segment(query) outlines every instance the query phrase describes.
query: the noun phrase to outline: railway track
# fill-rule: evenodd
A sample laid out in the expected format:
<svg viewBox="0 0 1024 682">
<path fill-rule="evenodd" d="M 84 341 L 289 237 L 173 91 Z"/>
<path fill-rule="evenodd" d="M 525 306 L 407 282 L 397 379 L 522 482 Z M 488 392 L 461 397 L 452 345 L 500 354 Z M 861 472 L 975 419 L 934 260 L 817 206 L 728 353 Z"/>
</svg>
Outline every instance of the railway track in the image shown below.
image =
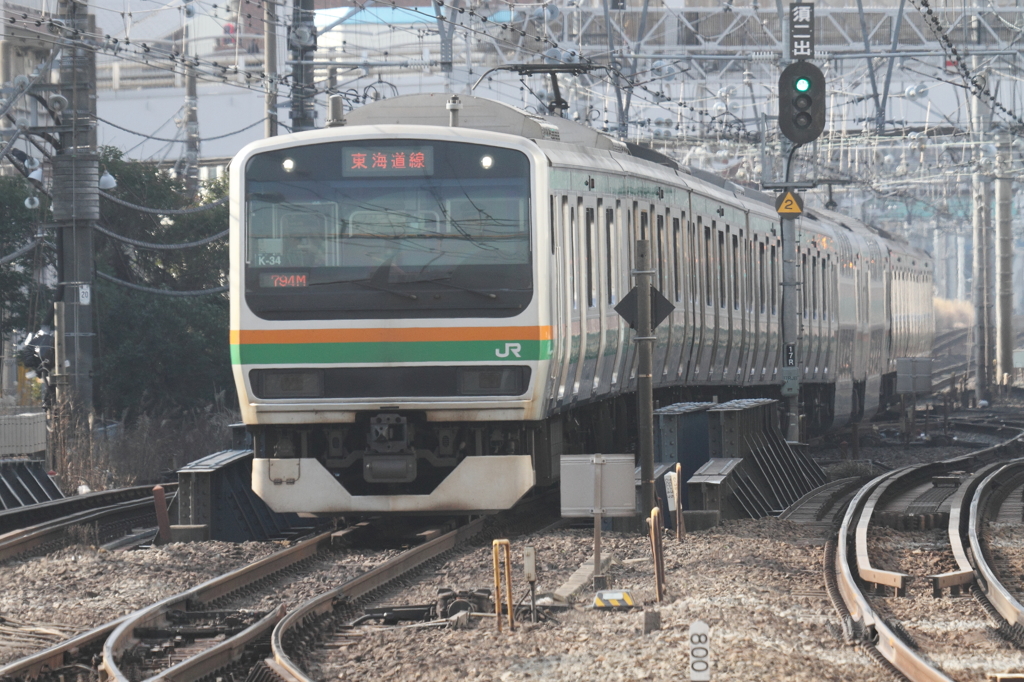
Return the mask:
<svg viewBox="0 0 1024 682">
<path fill-rule="evenodd" d="M 142 680 L 188 682 L 231 669 L 243 678 L 254 664 L 258 671 L 291 671 L 292 679 L 304 679 L 292 651 L 299 640 L 307 640 L 310 627 L 320 630 L 351 613 L 363 601 L 419 567 L 465 543 L 494 520 L 480 518 L 390 558 L 325 590 L 288 613 L 280 598 L 280 581 L 302 571 L 318 560 L 334 560 L 326 557 L 342 543 L 372 535 L 373 529 L 367 524 L 317 535 L 252 563 L 1 668 L 0 680 L 37 679 L 59 681 L 88 668 L 101 679 L 122 682 L 138 682 Z M 269 607 L 265 596 L 268 592 L 275 603 Z M 357 566 L 365 568 L 366 560 L 360 559 Z"/>
<path fill-rule="evenodd" d="M 1017 426 L 960 423 L 957 429 L 1001 435 L 1003 443 L 938 463 L 906 467 L 878 476 L 859 489 L 848 506 L 837 537 L 826 546 L 825 577 L 829 594 L 843 622 L 843 635 L 848 642 L 858 644 L 896 677 L 917 682 L 946 682 L 981 679 L 999 670 L 987 669 L 985 660 L 954 649 L 967 641 L 991 647 L 996 633 L 1012 640 L 1013 625 L 983 597 L 976 602 L 956 598 L 976 590 L 998 592 L 999 579 L 981 550 L 978 523 L 990 507 L 977 494 L 988 490 L 986 500 L 1000 499 L 992 487 L 995 481 L 1024 483 L 1024 469 L 1014 471 L 1008 479 L 1007 461 L 1024 454 L 1024 431 Z M 923 624 L 917 617 L 927 589 L 935 600 L 926 606 L 934 615 Z M 933 570 L 908 572 L 901 567 L 931 565 Z M 899 529 L 887 544 L 884 527 Z M 933 621 L 944 619 L 949 628 L 945 635 Z M 911 587 L 919 589 L 905 600 Z M 994 656 L 990 665 L 1000 667 Z"/>
<path fill-rule="evenodd" d="M 0 563 L 31 553 L 52 551 L 76 540 L 72 531 L 77 528 L 84 529 L 82 534 L 98 545 L 123 537 L 133 529 L 141 527 L 152 528 L 157 524 L 152 485 L 88 495 L 86 500 L 71 498 L 32 506 L 46 509 L 23 508 L 12 511 L 7 523 L 13 525 L 35 522 L 35 525 L 21 526 L 0 535 Z M 177 490 L 175 484 L 167 487 L 171 490 Z"/>
</svg>

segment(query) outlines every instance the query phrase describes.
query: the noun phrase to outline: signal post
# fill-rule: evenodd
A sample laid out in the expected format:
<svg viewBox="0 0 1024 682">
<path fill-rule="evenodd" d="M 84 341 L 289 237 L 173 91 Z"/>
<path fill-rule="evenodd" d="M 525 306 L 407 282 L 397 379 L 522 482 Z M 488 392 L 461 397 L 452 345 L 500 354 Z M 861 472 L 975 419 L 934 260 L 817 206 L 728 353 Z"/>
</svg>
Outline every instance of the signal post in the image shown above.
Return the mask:
<svg viewBox="0 0 1024 682">
<path fill-rule="evenodd" d="M 783 349 L 781 394 L 787 401 L 788 424 L 786 431 L 787 441 L 800 441 L 799 400 L 801 372 L 798 361 L 798 344 L 800 336 L 797 285 L 796 220 L 803 212 L 803 204 L 795 185 L 814 186 L 806 183 L 794 183 L 792 177 L 792 158 L 798 148 L 817 139 L 823 133 L 826 117 L 826 85 L 822 71 L 808 60 L 814 57 L 814 5 L 809 3 L 790 4 L 788 14 L 790 58 L 794 60 L 782 71 L 779 81 L 779 127 L 782 134 L 791 144 L 782 146 L 785 157 L 785 175 L 783 184 L 764 185 L 766 189 L 782 189 L 776 201 L 776 208 L 780 216 L 782 244 L 782 327 Z"/>
</svg>

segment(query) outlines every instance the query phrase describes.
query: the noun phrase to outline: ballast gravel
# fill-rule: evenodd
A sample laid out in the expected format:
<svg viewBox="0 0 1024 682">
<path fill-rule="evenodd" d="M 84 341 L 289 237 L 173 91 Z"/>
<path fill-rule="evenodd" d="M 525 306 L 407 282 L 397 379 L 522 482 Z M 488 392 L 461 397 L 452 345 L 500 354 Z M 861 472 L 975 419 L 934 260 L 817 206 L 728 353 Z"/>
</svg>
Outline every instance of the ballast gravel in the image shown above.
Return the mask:
<svg viewBox="0 0 1024 682">
<path fill-rule="evenodd" d="M 368 626 L 339 634 L 304 664 L 313 678 L 321 680 L 376 680 L 384 669 L 392 681 L 545 680 L 689 680 L 689 624 L 701 619 L 711 626 L 711 674 L 715 680 L 854 680 L 880 682 L 889 679 L 866 654 L 833 638 L 825 623 L 837 619 L 823 588 L 822 559 L 824 539 L 808 528 L 773 518 L 730 522 L 711 530 L 686 534 L 679 543 L 670 532 L 663 538 L 668 592 L 661 605 L 654 601 L 653 565 L 649 540 L 636 534 L 604 533 L 602 550 L 617 557 L 609 573 L 615 588 L 628 588 L 641 606 L 660 611 L 661 629 L 645 636 L 643 611 L 598 611 L 588 607 L 593 594 L 588 590 L 571 609 L 554 613 L 557 620 L 538 623 L 520 622 L 515 632 L 497 633 L 494 617 L 473 618 L 468 629 Z M 522 551 L 531 544 L 537 549 L 538 593 L 554 592 L 592 551 L 592 531 L 560 529 L 512 539 L 515 600 L 520 601 L 529 591 L 522 579 Z M 481 546 L 421 573 L 417 580 L 387 598 L 389 605 L 434 602 L 438 588 L 469 589 L 493 586 L 491 546 Z"/>
<path fill-rule="evenodd" d="M 7 663 L 62 639 L 59 635 L 34 645 L 21 633 L 7 630 L 23 630 L 27 626 L 44 624 L 52 631 L 70 636 L 107 622 L 270 554 L 282 547 L 274 543 L 233 543 L 212 541 L 192 544 L 177 543 L 132 551 L 114 552 L 89 546 L 74 545 L 47 555 L 8 563 L 2 566 L 3 588 L 0 592 L 0 622 L 16 623 L 18 627 L 0 628 L 0 664 Z"/>
</svg>

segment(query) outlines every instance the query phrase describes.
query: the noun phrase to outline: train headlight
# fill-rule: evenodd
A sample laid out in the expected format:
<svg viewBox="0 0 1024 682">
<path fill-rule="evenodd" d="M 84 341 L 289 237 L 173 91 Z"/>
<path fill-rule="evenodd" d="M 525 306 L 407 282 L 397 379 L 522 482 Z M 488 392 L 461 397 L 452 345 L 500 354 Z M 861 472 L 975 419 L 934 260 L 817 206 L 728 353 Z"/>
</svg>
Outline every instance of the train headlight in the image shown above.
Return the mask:
<svg viewBox="0 0 1024 682">
<path fill-rule="evenodd" d="M 287 158 L 282 163 L 282 167 L 285 171 L 289 173 L 293 171 L 295 167 L 295 163 L 293 159 Z"/>
<path fill-rule="evenodd" d="M 486 155 L 481 158 L 480 162 L 483 169 L 487 170 L 491 168 L 493 164 L 493 159 L 490 155 Z"/>
<path fill-rule="evenodd" d="M 324 375 L 322 370 L 312 369 L 303 370 L 254 370 L 250 377 L 254 392 L 260 398 L 272 399 L 293 398 L 318 398 L 324 395 Z"/>
</svg>

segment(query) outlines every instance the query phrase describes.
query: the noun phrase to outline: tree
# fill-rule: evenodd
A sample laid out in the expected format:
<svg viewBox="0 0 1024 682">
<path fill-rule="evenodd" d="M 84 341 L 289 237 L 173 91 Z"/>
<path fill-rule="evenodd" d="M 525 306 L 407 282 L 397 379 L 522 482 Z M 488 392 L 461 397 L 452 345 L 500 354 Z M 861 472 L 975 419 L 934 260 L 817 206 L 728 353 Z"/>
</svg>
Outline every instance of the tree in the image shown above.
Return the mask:
<svg viewBox="0 0 1024 682">
<path fill-rule="evenodd" d="M 96 403 L 106 414 L 162 414 L 209 405 L 220 391 L 233 393 L 228 339 L 228 302 L 226 293 L 181 298 L 134 290 L 99 279 L 95 307 L 97 330 Z M 197 291 L 226 285 L 228 275 L 228 246 L 226 237 L 198 247 L 170 250 L 155 250 L 139 247 L 96 233 L 96 269 L 118 279 L 144 287 L 177 291 Z M 137 241 L 172 244 L 201 240 L 228 228 L 228 205 L 184 216 L 162 216 L 139 211 L 103 198 L 101 202 L 101 226 L 114 233 Z M 101 149 L 101 164 L 117 179 L 118 187 L 110 193 L 125 201 L 150 208 L 181 209 L 193 205 L 182 181 L 155 165 L 125 160 L 118 149 Z M 227 194 L 226 180 L 209 182 L 197 203 L 208 203 Z"/>
<path fill-rule="evenodd" d="M 33 274 L 53 262 L 54 252 L 43 244 L 12 261 L 0 266 L 0 339 L 14 331 L 24 332 L 33 331 L 43 324 L 48 324 L 52 319 L 52 294 L 40 283 L 34 281 Z M 43 196 L 40 208 L 30 209 L 25 206 L 25 200 L 33 194 L 23 179 L 15 177 L 0 177 L 0 258 L 9 255 L 28 245 L 33 240 L 40 217 L 48 202 Z"/>
</svg>

